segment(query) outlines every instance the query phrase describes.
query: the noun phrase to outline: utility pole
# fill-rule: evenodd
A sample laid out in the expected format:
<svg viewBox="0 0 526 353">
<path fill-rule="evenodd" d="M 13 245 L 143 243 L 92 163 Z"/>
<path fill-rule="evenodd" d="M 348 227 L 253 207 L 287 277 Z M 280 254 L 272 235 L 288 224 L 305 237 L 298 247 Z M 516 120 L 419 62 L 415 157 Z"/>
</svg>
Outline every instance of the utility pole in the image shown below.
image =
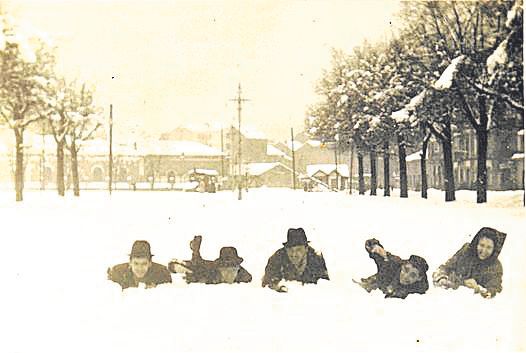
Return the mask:
<svg viewBox="0 0 526 353">
<path fill-rule="evenodd" d="M 353 174 L 353 150 L 354 152 L 353 146 L 351 141 L 350 144 L 350 173 L 349 177 L 350 183 L 350 187 L 349 194 L 352 194 L 352 190 Z"/>
<path fill-rule="evenodd" d="M 221 128 L 221 178 L 225 177 L 224 176 L 224 149 L 223 132 L 223 128 Z"/>
<path fill-rule="evenodd" d="M 41 160 L 40 179 L 41 184 L 40 188 L 41 190 L 45 190 L 45 186 L 46 182 L 45 177 L 46 179 L 45 154 L 45 131 L 43 122 L 41 126 L 42 142 Z"/>
<path fill-rule="evenodd" d="M 110 104 L 109 126 L 109 180 L 108 187 L 109 193 L 111 196 L 112 190 L 113 169 L 113 164 L 112 143 L 112 135 L 113 125 L 112 108 L 112 104 Z"/>
<path fill-rule="evenodd" d="M 241 137 L 241 118 L 242 102 L 250 101 L 241 97 L 242 92 L 241 88 L 241 84 L 239 82 L 238 87 L 238 94 L 237 98 L 230 100 L 235 101 L 239 104 L 237 109 L 238 111 L 238 200 L 242 200 L 242 183 L 241 185 L 242 177 L 242 160 Z"/>
<path fill-rule="evenodd" d="M 339 188 L 339 184 L 338 177 L 339 179 L 338 166 L 337 149 L 338 143 L 339 142 L 335 141 L 334 150 L 335 163 L 336 179 L 336 189 L 338 192 Z"/>
<path fill-rule="evenodd" d="M 296 188 L 296 180 L 295 161 L 294 142 L 294 137 L 293 128 L 291 128 L 291 141 L 292 159 L 292 166 L 293 174 L 292 172 L 293 186 L 293 190 L 297 189 Z"/>
</svg>

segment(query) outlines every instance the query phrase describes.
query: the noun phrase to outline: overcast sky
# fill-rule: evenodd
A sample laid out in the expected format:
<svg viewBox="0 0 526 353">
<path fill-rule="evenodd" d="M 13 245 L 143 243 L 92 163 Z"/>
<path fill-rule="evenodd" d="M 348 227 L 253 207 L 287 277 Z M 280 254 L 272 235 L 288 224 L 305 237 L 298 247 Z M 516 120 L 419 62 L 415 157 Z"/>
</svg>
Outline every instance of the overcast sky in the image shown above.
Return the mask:
<svg viewBox="0 0 526 353">
<path fill-rule="evenodd" d="M 76 78 L 95 85 L 98 104 L 107 108 L 110 102 L 114 105 L 115 128 L 119 133 L 139 131 L 155 134 L 188 123 L 231 123 L 237 118 L 236 105 L 228 100 L 236 96 L 239 81 L 246 98 L 251 100 L 244 105 L 243 121 L 276 140 L 289 138 L 291 128 L 302 129 L 307 106 L 316 100 L 314 86 L 323 69 L 329 67 L 331 47 L 348 51 L 366 38 L 373 40 L 386 38 L 399 5 L 396 1 L 219 1 L 158 1 L 4 0 L 5 8 L 23 26 L 29 26 L 47 34 L 56 46 L 60 72 L 70 79 Z"/>
</svg>

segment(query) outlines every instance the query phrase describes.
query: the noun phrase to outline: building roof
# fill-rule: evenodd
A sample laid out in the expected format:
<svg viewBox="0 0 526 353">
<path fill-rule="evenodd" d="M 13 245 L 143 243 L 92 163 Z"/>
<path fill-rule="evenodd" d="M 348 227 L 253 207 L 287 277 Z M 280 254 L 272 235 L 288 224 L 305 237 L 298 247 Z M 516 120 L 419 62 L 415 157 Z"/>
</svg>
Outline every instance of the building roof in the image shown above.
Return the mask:
<svg viewBox="0 0 526 353">
<path fill-rule="evenodd" d="M 271 163 L 249 163 L 244 165 L 244 168 L 247 174 L 253 176 L 259 176 L 277 167 L 282 167 L 292 172 L 292 169 L 291 169 L 279 162 L 273 162 Z"/>
<path fill-rule="evenodd" d="M 311 165 L 307 165 L 307 174 L 310 178 L 316 174 L 320 171 L 326 175 L 328 175 L 336 171 L 336 165 L 334 164 L 315 164 Z M 344 164 L 339 164 L 338 167 L 338 174 L 339 174 L 344 177 L 349 177 L 349 169 L 348 165 Z"/>
<path fill-rule="evenodd" d="M 218 149 L 198 142 L 190 141 L 154 140 L 156 141 L 149 141 L 144 144 L 138 146 L 139 153 L 142 155 L 158 155 L 187 156 L 220 156 L 225 154 Z"/>
<path fill-rule="evenodd" d="M 282 151 L 273 145 L 269 144 L 267 144 L 267 155 L 272 156 L 276 156 L 283 157 L 288 160 L 291 160 L 292 158 Z"/>
</svg>

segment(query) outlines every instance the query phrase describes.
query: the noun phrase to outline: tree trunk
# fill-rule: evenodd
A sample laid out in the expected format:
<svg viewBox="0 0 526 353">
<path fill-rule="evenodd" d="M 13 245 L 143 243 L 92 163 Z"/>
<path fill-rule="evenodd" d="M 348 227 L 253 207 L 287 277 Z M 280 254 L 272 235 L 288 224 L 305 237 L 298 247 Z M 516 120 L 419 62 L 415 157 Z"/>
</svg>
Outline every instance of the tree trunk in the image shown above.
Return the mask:
<svg viewBox="0 0 526 353">
<path fill-rule="evenodd" d="M 477 192 L 477 203 L 483 203 L 487 202 L 487 168 L 486 164 L 487 158 L 488 130 L 481 128 L 476 130 L 477 138 L 477 186 L 476 184 Z"/>
<path fill-rule="evenodd" d="M 57 179 L 56 181 L 58 194 L 61 196 L 65 196 L 64 170 L 64 143 L 63 141 L 59 141 L 58 143 L 57 141 Z"/>
<path fill-rule="evenodd" d="M 80 196 L 79 174 L 78 173 L 78 159 L 76 146 L 75 141 L 76 140 L 72 139 L 70 151 L 71 157 L 72 177 L 74 192 L 74 196 Z"/>
<path fill-rule="evenodd" d="M 421 171 L 421 197 L 427 199 L 427 177 L 426 160 L 427 150 L 429 139 L 430 138 L 425 138 L 422 145 L 422 151 L 420 163 Z"/>
<path fill-rule="evenodd" d="M 359 195 L 364 195 L 365 193 L 364 173 L 363 170 L 363 154 L 360 152 L 358 152 L 358 162 L 359 190 Z"/>
<path fill-rule="evenodd" d="M 477 192 L 477 203 L 483 203 L 487 202 L 487 168 L 486 164 L 487 156 L 488 134 L 487 126 L 488 124 L 488 112 L 486 108 L 486 97 L 482 95 L 479 95 L 478 104 L 479 102 L 480 121 L 480 125 L 475 127 L 477 138 L 477 186 L 476 184 Z M 495 104 L 495 102 L 491 102 L 489 103 Z"/>
<path fill-rule="evenodd" d="M 377 181 L 376 160 L 376 152 L 372 150 L 371 152 L 370 150 L 370 166 L 371 172 L 370 191 L 370 195 L 376 195 L 377 193 Z"/>
<path fill-rule="evenodd" d="M 444 164 L 444 179 L 445 197 L 445 201 L 454 201 L 455 199 L 454 173 L 453 165 L 452 148 L 451 139 L 443 139 L 442 141 Z"/>
<path fill-rule="evenodd" d="M 15 129 L 16 153 L 15 179 L 15 183 L 16 201 L 23 201 L 24 176 L 24 171 L 23 164 L 24 160 L 23 143 L 23 129 Z"/>
<path fill-rule="evenodd" d="M 389 141 L 386 140 L 384 143 L 383 168 L 384 166 L 384 196 L 390 196 L 390 164 L 389 151 Z"/>
<path fill-rule="evenodd" d="M 408 189 L 407 174 L 406 157 L 405 142 L 402 136 L 398 135 L 397 139 L 398 145 L 399 164 L 400 174 L 400 198 L 408 198 Z"/>
</svg>

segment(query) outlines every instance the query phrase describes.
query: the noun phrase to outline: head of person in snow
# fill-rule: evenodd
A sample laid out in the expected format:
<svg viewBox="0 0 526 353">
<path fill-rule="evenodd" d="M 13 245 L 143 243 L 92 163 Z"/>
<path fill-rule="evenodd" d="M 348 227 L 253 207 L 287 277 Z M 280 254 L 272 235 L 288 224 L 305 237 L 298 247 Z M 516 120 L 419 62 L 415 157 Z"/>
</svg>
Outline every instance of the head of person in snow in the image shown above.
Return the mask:
<svg viewBox="0 0 526 353">
<path fill-rule="evenodd" d="M 492 298 L 498 293 L 502 291 L 502 266 L 498 258 L 503 246 L 506 236 L 506 234 L 490 227 L 483 227 L 477 233 L 470 243 L 464 244 L 459 251 L 444 264 L 439 267 L 437 271 L 433 274 L 433 283 L 439 287 L 456 289 L 460 286 L 464 286 L 474 290 L 474 294 L 479 294 L 485 298 Z"/>
<path fill-rule="evenodd" d="M 387 253 L 386 252 L 383 246 L 377 239 L 373 238 L 372 239 L 368 239 L 365 244 L 366 251 L 371 255 L 369 256 L 374 256 L 374 254 L 381 255 L 379 256 L 385 257 Z"/>
<path fill-rule="evenodd" d="M 243 261 L 242 257 L 238 256 L 236 247 L 224 247 L 220 249 L 220 253 L 219 257 L 214 261 L 217 271 L 220 283 L 227 283 L 231 284 L 235 282 L 241 267 L 240 266 Z"/>
<path fill-rule="evenodd" d="M 143 279 L 152 265 L 152 259 L 153 255 L 151 252 L 150 244 L 146 241 L 142 240 L 138 240 L 133 243 L 132 249 L 129 255 L 129 262 L 130 268 L 132 272 L 137 279 Z"/>
<path fill-rule="evenodd" d="M 299 267 L 305 263 L 307 254 L 307 250 L 309 243 L 306 236 L 305 231 L 301 228 L 296 229 L 290 228 L 287 233 L 287 242 L 283 243 L 285 249 L 288 257 L 290 261 L 294 266 Z"/>
<path fill-rule="evenodd" d="M 138 287 L 143 285 L 147 288 L 152 288 L 160 284 L 172 282 L 171 276 L 167 268 L 160 264 L 152 262 L 153 253 L 151 253 L 150 244 L 144 240 L 138 240 L 133 243 L 132 249 L 129 255 L 129 261 L 114 266 L 108 269 L 108 279 L 121 285 L 123 290 L 130 287 Z"/>
</svg>

